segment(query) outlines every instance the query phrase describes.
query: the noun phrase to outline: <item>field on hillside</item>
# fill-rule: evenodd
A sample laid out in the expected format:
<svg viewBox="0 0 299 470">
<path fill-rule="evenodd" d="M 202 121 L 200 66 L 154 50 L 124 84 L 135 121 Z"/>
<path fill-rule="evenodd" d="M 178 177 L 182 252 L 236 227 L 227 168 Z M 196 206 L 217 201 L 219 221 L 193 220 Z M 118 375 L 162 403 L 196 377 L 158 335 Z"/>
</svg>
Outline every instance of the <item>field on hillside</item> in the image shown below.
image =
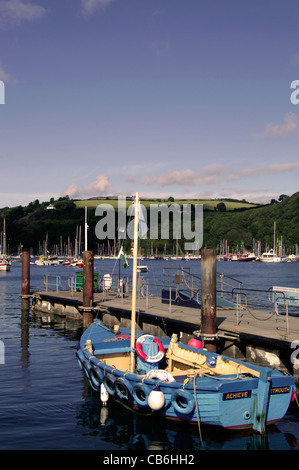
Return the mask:
<svg viewBox="0 0 299 470">
<path fill-rule="evenodd" d="M 209 200 L 207 199 L 180 199 L 171 201 L 164 199 L 141 199 L 141 203 L 146 208 L 150 206 L 150 204 L 161 204 L 163 203 L 168 205 L 173 204 L 177 204 L 181 205 L 186 204 L 203 204 L 204 209 L 213 210 L 219 203 L 223 202 L 226 206 L 226 210 L 231 210 L 243 208 L 250 208 L 255 207 L 258 205 L 243 201 L 234 201 L 222 199 Z M 114 197 L 106 197 L 104 198 L 98 198 L 83 200 L 74 200 L 74 202 L 78 208 L 85 207 L 91 208 L 95 208 L 101 204 L 109 204 L 116 208 L 118 207 L 118 198 Z M 128 197 L 126 200 L 126 207 L 130 206 L 132 203 L 132 199 Z"/>
</svg>

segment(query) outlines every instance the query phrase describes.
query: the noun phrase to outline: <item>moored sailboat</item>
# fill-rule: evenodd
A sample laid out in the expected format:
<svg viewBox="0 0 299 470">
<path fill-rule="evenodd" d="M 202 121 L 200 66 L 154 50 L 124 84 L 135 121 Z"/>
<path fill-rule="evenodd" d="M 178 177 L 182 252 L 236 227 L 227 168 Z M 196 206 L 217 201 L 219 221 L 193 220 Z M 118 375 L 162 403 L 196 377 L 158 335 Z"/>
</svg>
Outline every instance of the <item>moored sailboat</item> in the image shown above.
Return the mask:
<svg viewBox="0 0 299 470">
<path fill-rule="evenodd" d="M 11 261 L 7 255 L 6 242 L 6 228 L 5 217 L 4 219 L 3 224 L 3 228 L 2 247 L 2 254 L 0 251 L 0 271 L 10 271 L 11 263 Z"/>
<path fill-rule="evenodd" d="M 179 342 L 177 336 L 159 338 L 136 331 L 135 325 L 136 307 L 138 224 L 138 214 L 139 198 L 137 193 L 135 203 L 132 312 L 130 330 L 123 328 L 112 330 L 98 320 L 94 321 L 82 335 L 76 354 L 81 367 L 85 372 L 92 388 L 100 394 L 103 387 L 111 398 L 134 410 L 150 415 L 154 414 L 164 418 L 192 423 L 208 424 L 233 429 L 251 429 L 262 434 L 266 432 L 266 426 L 281 419 L 286 412 L 295 392 L 295 379 L 279 371 L 246 363 L 204 350 L 200 338 L 194 338 L 186 345 Z"/>
<path fill-rule="evenodd" d="M 0 260 L 0 271 L 10 271 L 11 265 L 11 264 L 8 258 L 6 257 L 2 257 L 1 255 Z"/>
</svg>

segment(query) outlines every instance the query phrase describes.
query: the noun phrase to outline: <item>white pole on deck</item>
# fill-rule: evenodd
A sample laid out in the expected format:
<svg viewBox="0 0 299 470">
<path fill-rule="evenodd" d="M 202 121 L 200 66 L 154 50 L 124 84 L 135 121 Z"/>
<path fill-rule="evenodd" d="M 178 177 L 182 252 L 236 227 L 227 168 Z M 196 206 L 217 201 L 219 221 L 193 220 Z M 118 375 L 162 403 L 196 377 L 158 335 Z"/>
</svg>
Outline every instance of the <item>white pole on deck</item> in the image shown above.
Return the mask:
<svg viewBox="0 0 299 470">
<path fill-rule="evenodd" d="M 138 247 L 138 242 L 139 220 L 139 194 L 137 191 L 135 199 L 135 205 L 134 228 L 134 236 L 133 259 L 133 266 L 132 289 L 132 300 L 131 323 L 131 345 L 130 350 L 131 348 L 130 357 L 130 370 L 133 374 L 135 370 L 135 333 L 136 311 L 136 302 L 137 280 L 137 269 Z"/>
<path fill-rule="evenodd" d="M 87 251 L 87 232 L 88 228 L 87 219 L 87 206 L 85 206 L 85 251 Z"/>
</svg>

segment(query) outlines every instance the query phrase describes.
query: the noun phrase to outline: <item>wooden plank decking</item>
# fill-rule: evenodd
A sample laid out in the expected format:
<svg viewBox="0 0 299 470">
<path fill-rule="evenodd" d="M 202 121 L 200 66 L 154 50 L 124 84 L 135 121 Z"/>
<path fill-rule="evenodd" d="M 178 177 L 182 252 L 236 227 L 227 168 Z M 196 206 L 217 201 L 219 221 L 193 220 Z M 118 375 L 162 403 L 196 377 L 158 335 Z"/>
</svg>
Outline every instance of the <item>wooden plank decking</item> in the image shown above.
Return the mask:
<svg viewBox="0 0 299 470">
<path fill-rule="evenodd" d="M 288 333 L 287 330 L 287 320 L 285 315 L 274 316 L 274 306 L 272 311 L 247 309 L 237 311 L 236 309 L 217 309 L 217 332 L 220 333 L 232 334 L 237 337 L 244 338 L 252 338 L 266 344 L 280 344 L 288 347 L 292 341 L 299 340 L 299 317 L 288 316 Z M 148 298 L 144 297 L 139 297 L 137 301 L 137 315 L 153 319 L 158 318 L 166 322 L 169 321 L 184 325 L 188 325 L 195 330 L 199 329 L 201 320 L 201 313 L 200 308 L 192 308 L 179 305 L 171 305 L 162 303 L 161 298 L 151 295 Z M 131 298 L 128 294 L 123 298 L 117 297 L 116 293 L 112 292 L 106 292 L 105 295 L 102 293 L 94 293 L 94 306 L 100 310 L 107 310 L 112 313 L 117 312 L 129 316 L 131 308 Z M 82 292 L 58 291 L 60 292 L 39 292 L 32 295 L 38 295 L 44 300 L 49 299 L 66 302 L 71 305 L 82 306 Z"/>
</svg>

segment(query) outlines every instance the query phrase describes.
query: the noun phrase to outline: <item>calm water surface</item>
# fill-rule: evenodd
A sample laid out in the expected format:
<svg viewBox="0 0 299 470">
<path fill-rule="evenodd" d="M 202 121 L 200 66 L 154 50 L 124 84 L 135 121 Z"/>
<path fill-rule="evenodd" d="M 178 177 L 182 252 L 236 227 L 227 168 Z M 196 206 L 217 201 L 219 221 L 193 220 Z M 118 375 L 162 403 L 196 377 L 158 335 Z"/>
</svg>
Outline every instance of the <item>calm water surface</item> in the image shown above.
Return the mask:
<svg viewBox="0 0 299 470">
<path fill-rule="evenodd" d="M 245 434 L 217 431 L 202 427 L 202 444 L 197 427 L 179 426 L 141 417 L 111 402 L 104 408 L 90 389 L 83 373 L 79 368 L 75 355 L 76 345 L 82 332 L 80 324 L 37 315 L 30 311 L 29 315 L 21 312 L 21 301 L 19 297 L 21 286 L 21 264 L 15 261 L 9 273 L 0 273 L 0 338 L 5 348 L 5 363 L 0 365 L 0 450 L 75 450 L 130 451 L 145 450 L 191 452 L 204 448 L 210 450 L 252 450 L 256 449 L 299 450 L 299 412 L 297 404 L 292 404 L 285 418 L 270 429 L 265 438 L 251 433 Z M 217 262 L 217 271 L 242 281 L 245 288 L 267 289 L 274 285 L 299 287 L 299 262 L 270 265 L 259 263 L 239 263 Z M 31 266 L 31 291 L 44 289 L 43 278 L 45 274 L 59 275 L 66 279 L 74 272 L 73 268 Z M 188 266 L 192 273 L 200 275 L 200 262 L 147 261 L 156 267 L 151 281 L 161 278 L 163 267 Z M 116 262 L 95 260 L 95 270 L 102 275 L 109 272 L 117 273 Z"/>
</svg>

